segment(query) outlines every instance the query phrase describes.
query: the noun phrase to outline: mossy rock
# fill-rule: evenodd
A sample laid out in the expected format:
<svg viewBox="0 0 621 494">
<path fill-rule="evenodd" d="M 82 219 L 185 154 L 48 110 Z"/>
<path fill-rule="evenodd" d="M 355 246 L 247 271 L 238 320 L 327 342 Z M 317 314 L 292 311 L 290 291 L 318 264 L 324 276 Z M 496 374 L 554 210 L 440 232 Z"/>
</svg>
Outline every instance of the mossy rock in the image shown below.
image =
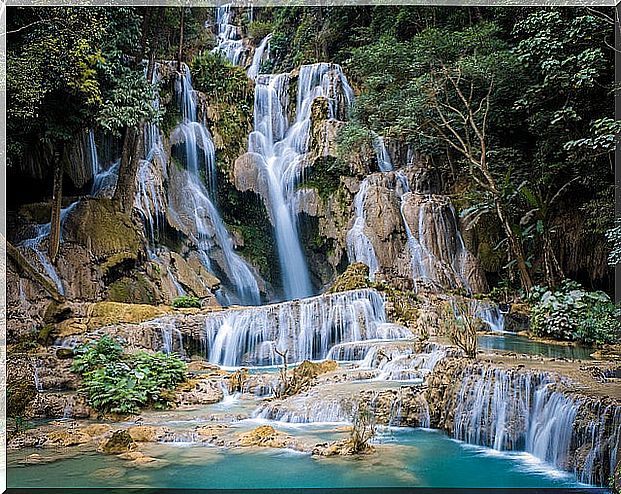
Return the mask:
<svg viewBox="0 0 621 494">
<path fill-rule="evenodd" d="M 72 358 L 74 357 L 74 353 L 73 349 L 69 348 L 58 348 L 56 351 L 56 357 L 59 359 L 67 359 Z"/>
<path fill-rule="evenodd" d="M 55 337 L 58 333 L 58 330 L 55 324 L 45 324 L 39 331 L 37 338 L 37 342 L 42 345 L 46 346 L 52 344 Z"/>
<path fill-rule="evenodd" d="M 317 363 L 305 360 L 298 366 L 294 368 L 293 372 L 294 378 L 313 378 L 326 373 L 334 371 L 338 369 L 338 362 L 331 360 Z"/>
<path fill-rule="evenodd" d="M 140 226 L 133 222 L 129 215 L 118 210 L 113 200 L 103 199 L 87 199 L 77 204 L 73 212 L 68 217 L 65 223 L 65 241 L 74 242 L 86 247 L 97 260 L 104 261 L 105 271 L 109 272 L 113 267 L 115 262 L 127 262 L 128 259 L 134 261 L 143 250 Z"/>
<path fill-rule="evenodd" d="M 171 312 L 171 309 L 166 307 L 143 304 L 131 304 L 109 301 L 95 303 L 90 306 L 89 311 L 90 319 L 96 322 L 98 326 L 113 324 L 127 323 L 131 324 L 138 323 L 153 319 L 165 314 Z"/>
<path fill-rule="evenodd" d="M 333 293 L 351 290 L 367 288 L 371 287 L 372 283 L 369 279 L 369 267 L 363 263 L 358 262 L 349 265 L 345 271 L 340 275 L 336 279 L 328 291 L 328 293 Z"/>
<path fill-rule="evenodd" d="M 124 277 L 112 283 L 109 287 L 108 300 L 115 302 L 145 304 L 155 304 L 158 300 L 158 295 L 156 287 L 141 273 L 137 273 L 132 277 Z"/>
<path fill-rule="evenodd" d="M 119 454 L 126 453 L 133 450 L 135 448 L 136 444 L 129 432 L 126 430 L 118 430 L 112 433 L 110 438 L 103 440 L 99 447 L 99 451 L 108 454 Z"/>
</svg>

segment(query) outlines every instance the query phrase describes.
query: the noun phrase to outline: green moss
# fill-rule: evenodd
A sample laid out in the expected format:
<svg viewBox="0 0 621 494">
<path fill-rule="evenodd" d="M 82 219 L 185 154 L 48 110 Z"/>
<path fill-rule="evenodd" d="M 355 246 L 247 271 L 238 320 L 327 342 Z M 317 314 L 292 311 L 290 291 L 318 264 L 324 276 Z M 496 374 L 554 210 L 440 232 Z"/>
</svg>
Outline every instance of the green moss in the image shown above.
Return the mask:
<svg viewBox="0 0 621 494">
<path fill-rule="evenodd" d="M 37 350 L 40 346 L 39 341 L 39 332 L 33 331 L 26 334 L 20 336 L 16 343 L 9 347 L 10 353 L 29 353 Z"/>
<path fill-rule="evenodd" d="M 340 186 L 340 177 L 350 175 L 350 170 L 348 165 L 343 161 L 334 157 L 329 156 L 318 158 L 315 162 L 310 172 L 307 177 L 299 186 L 301 188 L 312 188 L 316 190 L 321 198 L 325 200 L 330 196 L 336 193 Z"/>
<path fill-rule="evenodd" d="M 390 321 L 410 327 L 415 327 L 418 317 L 419 312 L 418 307 L 418 300 L 415 292 L 399 290 L 384 282 L 371 281 L 369 278 L 369 270 L 368 266 L 362 263 L 354 263 L 349 265 L 343 273 L 338 276 L 327 292 L 332 293 L 356 289 L 373 288 L 379 291 L 385 296 L 387 304 L 387 314 Z"/>
<path fill-rule="evenodd" d="M 108 300 L 114 302 L 142 304 L 154 304 L 157 300 L 157 296 L 155 288 L 146 277 L 144 274 L 137 272 L 131 277 L 124 277 L 112 283 L 109 287 Z"/>
<path fill-rule="evenodd" d="M 254 94 L 254 83 L 248 79 L 243 68 L 233 65 L 220 55 L 207 52 L 202 52 L 193 59 L 191 65 L 194 88 L 204 94 L 205 99 L 207 124 L 214 138 L 214 142 L 218 155 L 218 167 L 224 174 L 228 175 L 236 158 L 245 151 L 247 136 L 252 131 Z"/>
<path fill-rule="evenodd" d="M 263 277 L 269 277 L 272 270 L 272 264 L 274 253 L 274 247 L 273 236 L 269 225 L 256 226 L 255 225 L 246 224 L 232 227 L 241 234 L 244 240 L 244 246 L 239 249 L 239 252 L 255 266 L 256 266 Z"/>
<path fill-rule="evenodd" d="M 53 343 L 53 340 L 58 331 L 56 326 L 53 324 L 45 324 L 39 331 L 37 338 L 38 343 L 42 345 L 49 345 Z"/>
<path fill-rule="evenodd" d="M 333 293 L 357 289 L 369 288 L 373 286 L 373 284 L 369 279 L 369 267 L 363 263 L 358 262 L 349 265 L 345 271 L 340 275 L 336 279 L 332 285 L 328 290 L 328 293 Z"/>
</svg>

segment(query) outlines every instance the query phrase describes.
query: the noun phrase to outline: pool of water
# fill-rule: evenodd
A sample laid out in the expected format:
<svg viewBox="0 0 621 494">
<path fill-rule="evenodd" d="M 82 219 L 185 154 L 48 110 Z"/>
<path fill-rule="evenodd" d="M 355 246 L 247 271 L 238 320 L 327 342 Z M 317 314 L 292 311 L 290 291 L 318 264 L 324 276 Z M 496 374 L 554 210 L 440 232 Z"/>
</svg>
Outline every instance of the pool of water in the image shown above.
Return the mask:
<svg viewBox="0 0 621 494">
<path fill-rule="evenodd" d="M 77 456 L 43 464 L 21 465 L 20 461 L 33 450 L 9 454 L 8 483 L 9 487 L 107 487 L 130 486 L 135 487 L 224 488 L 357 487 L 409 487 L 414 486 L 437 487 L 579 487 L 572 475 L 555 470 L 525 453 L 501 453 L 485 448 L 471 446 L 451 439 L 441 432 L 424 429 L 391 428 L 383 430 L 377 438 L 377 453 L 357 458 L 313 458 L 308 454 L 286 450 L 264 449 L 239 449 L 227 450 L 211 446 L 198 445 L 182 446 L 170 444 L 157 444 L 144 448 L 144 452 L 159 459 L 157 463 L 142 467 L 133 467 L 115 456 L 104 456 L 95 452 L 85 452 Z M 342 437 L 343 433 L 330 435 L 319 423 L 306 428 L 298 426 L 299 433 L 318 437 Z M 41 455 L 54 453 L 40 450 Z"/>
<path fill-rule="evenodd" d="M 487 334 L 478 336 L 478 347 L 482 350 L 499 350 L 531 355 L 540 355 L 546 357 L 591 360 L 590 354 L 595 351 L 593 348 L 584 346 L 552 344 L 535 341 L 522 336 L 515 335 L 508 333 L 500 334 Z"/>
</svg>

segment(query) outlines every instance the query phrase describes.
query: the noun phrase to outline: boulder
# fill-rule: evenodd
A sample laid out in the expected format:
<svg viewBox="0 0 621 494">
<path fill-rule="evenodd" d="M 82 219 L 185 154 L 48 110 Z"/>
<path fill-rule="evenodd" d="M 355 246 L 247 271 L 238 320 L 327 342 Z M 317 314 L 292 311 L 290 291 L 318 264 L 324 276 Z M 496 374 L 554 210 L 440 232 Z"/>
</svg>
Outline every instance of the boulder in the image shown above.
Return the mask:
<svg viewBox="0 0 621 494">
<path fill-rule="evenodd" d="M 160 440 L 168 431 L 164 427 L 144 426 L 133 426 L 126 429 L 133 441 L 138 442 L 156 442 Z"/>
<path fill-rule="evenodd" d="M 102 440 L 97 451 L 107 454 L 118 454 L 130 452 L 136 448 L 136 444 L 129 432 L 125 430 L 117 430 L 108 438 Z"/>
</svg>

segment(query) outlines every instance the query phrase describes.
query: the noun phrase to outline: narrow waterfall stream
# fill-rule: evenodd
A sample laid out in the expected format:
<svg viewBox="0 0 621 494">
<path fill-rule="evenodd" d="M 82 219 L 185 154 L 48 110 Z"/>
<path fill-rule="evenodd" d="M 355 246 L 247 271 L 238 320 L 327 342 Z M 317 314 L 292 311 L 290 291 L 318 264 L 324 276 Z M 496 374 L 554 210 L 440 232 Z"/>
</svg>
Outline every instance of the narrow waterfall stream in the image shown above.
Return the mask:
<svg viewBox="0 0 621 494">
<path fill-rule="evenodd" d="M 218 265 L 226 274 L 233 287 L 233 300 L 228 300 L 229 303 L 236 302 L 248 305 L 256 305 L 260 303 L 260 295 L 257 282 L 247 263 L 234 251 L 233 243 L 214 201 L 216 183 L 215 150 L 210 134 L 204 123 L 198 121 L 196 98 L 191 82 L 189 68 L 185 65 L 176 87 L 182 110 L 182 121 L 173 132 L 172 140 L 184 144 L 184 159 L 187 169 L 183 179 L 189 205 L 184 205 L 185 213 L 190 213 L 195 229 L 196 236 L 195 240 L 207 268 L 211 270 L 212 266 L 210 258 L 217 254 L 214 249 L 219 249 Z M 211 190 L 207 189 L 201 180 L 200 173 L 201 169 L 205 171 L 206 182 Z"/>
</svg>

